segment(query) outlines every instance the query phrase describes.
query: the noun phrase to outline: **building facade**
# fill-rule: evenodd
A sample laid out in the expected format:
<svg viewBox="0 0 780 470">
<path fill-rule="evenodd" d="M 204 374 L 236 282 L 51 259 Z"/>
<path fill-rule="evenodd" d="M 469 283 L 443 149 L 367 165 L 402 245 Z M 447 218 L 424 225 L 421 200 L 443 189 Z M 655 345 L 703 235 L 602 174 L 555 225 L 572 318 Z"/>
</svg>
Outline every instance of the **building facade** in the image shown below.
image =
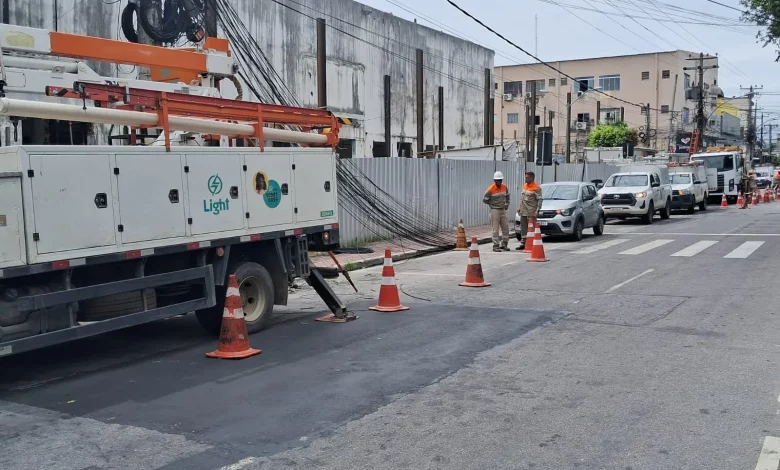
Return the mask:
<svg viewBox="0 0 780 470">
<path fill-rule="evenodd" d="M 254 39 L 258 43 L 278 74 L 304 107 L 317 107 L 317 56 L 316 17 L 326 20 L 328 106 L 336 115 L 351 118 L 354 126 L 342 128 L 343 148 L 341 154 L 345 156 L 415 156 L 417 152 L 416 49 L 423 50 L 423 148 L 428 149 L 442 140 L 439 135 L 438 88 L 444 87 L 444 147 L 463 148 L 483 145 L 485 140 L 485 71 L 493 68 L 494 52 L 475 44 L 394 16 L 351 0 L 299 0 L 289 8 L 266 0 L 236 0 L 231 3 Z M 114 39 L 123 38 L 120 28 L 120 16 L 129 0 L 111 2 L 96 0 L 4 0 L 2 21 L 11 24 Z M 89 63 L 102 76 L 136 77 L 137 71 L 134 67 Z M 391 143 L 385 146 L 384 104 L 384 75 L 390 75 Z M 90 141 L 106 144 L 106 129 L 96 125 L 90 132 Z M 230 98 L 231 85 L 223 82 L 223 93 Z"/>
<path fill-rule="evenodd" d="M 698 52 L 674 51 L 621 56 L 549 62 L 557 71 L 540 64 L 529 64 L 495 67 L 495 88 L 500 100 L 496 102 L 494 138 L 498 141 L 505 140 L 525 141 L 529 133 L 526 126 L 526 110 L 530 108 L 530 91 L 535 87 L 537 91 L 536 120 L 538 126 L 552 126 L 554 146 L 553 153 L 565 154 L 566 130 L 571 129 L 571 154 L 584 149 L 589 131 L 599 123 L 624 121 L 646 138 L 639 145 L 666 151 L 674 142 L 674 136 L 679 132 L 692 130 L 695 122 L 696 101 L 686 99 L 685 91 L 697 85 L 697 71 L 684 69 L 697 67 Z M 709 69 L 704 72 L 705 95 L 722 93 L 717 86 L 717 69 Z M 718 105 L 708 98 L 705 102 L 705 115 L 713 111 Z M 571 93 L 571 120 L 567 121 L 567 93 Z M 717 65 L 717 58 L 705 61 L 705 66 Z"/>
</svg>

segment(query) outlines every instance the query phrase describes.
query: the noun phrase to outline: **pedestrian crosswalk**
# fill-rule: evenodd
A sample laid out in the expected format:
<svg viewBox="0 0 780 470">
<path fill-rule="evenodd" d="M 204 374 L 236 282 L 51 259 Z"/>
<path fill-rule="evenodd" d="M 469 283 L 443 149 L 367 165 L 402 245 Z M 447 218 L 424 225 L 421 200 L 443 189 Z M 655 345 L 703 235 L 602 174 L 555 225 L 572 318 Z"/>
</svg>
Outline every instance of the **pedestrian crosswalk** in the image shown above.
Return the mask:
<svg viewBox="0 0 780 470">
<path fill-rule="evenodd" d="M 586 255 L 601 252 L 614 252 L 619 249 L 616 254 L 620 256 L 636 256 L 648 254 L 652 255 L 661 254 L 661 249 L 666 248 L 663 254 L 673 257 L 691 258 L 704 253 L 711 256 L 717 256 L 727 259 L 746 259 L 757 253 L 766 241 L 753 240 L 744 242 L 732 239 L 724 240 L 690 240 L 685 238 L 681 239 L 657 239 L 646 241 L 639 238 L 621 238 L 612 239 L 601 243 L 589 244 L 583 247 L 579 244 L 572 244 L 578 248 L 554 245 L 550 248 L 554 250 L 559 249 L 569 251 L 567 248 L 571 249 L 571 253 L 577 255 Z"/>
</svg>

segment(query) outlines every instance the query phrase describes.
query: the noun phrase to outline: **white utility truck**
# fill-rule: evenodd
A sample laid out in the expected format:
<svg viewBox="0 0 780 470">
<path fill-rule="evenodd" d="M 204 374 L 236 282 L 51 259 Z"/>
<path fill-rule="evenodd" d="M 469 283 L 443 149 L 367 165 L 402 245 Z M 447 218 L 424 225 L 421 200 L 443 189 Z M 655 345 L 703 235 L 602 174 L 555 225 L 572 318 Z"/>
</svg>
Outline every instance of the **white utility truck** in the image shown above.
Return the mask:
<svg viewBox="0 0 780 470">
<path fill-rule="evenodd" d="M 706 210 L 708 194 L 707 169 L 705 164 L 698 162 L 690 163 L 669 163 L 670 182 L 672 187 L 672 210 L 686 210 L 689 214 L 693 214 L 697 205 L 701 211 Z"/>
<path fill-rule="evenodd" d="M 171 54 L 199 69 L 200 87 L 137 81 L 126 83 L 98 79 L 46 87 L 50 101 L 0 97 L 0 115 L 15 118 L 37 118 L 127 126 L 127 144 L 133 143 L 142 128 L 163 129 L 155 145 L 13 145 L 0 148 L 0 357 L 191 312 L 209 332 L 219 333 L 227 275 L 237 275 L 249 333 L 263 329 L 275 305 L 287 303 L 289 283 L 295 278 L 307 279 L 339 321 L 348 318 L 347 309 L 308 260 L 309 249 L 328 251 L 338 246 L 339 236 L 334 145 L 338 142 L 338 121 L 329 111 L 259 104 L 219 98 L 212 81 L 231 76 L 236 68 L 227 54 L 214 57 L 214 51 L 181 51 L 120 42 L 117 47 L 141 48 L 136 60 L 129 49 L 114 61 L 140 65 L 155 62 L 156 52 L 163 51 L 159 62 L 171 61 Z M 21 32 L 53 42 L 62 38 L 54 34 L 2 24 L 0 38 L 5 61 L 35 68 L 29 76 L 63 75 L 59 61 L 49 70 L 45 60 L 25 61 L 5 55 L 16 43 L 7 39 Z M 5 89 L 41 94 L 42 89 L 24 89 L 24 82 L 4 83 Z M 95 43 L 89 50 L 105 50 L 105 39 L 85 38 Z M 272 147 L 274 142 L 301 143 L 308 147 Z M 24 68 L 5 67 L 5 79 Z"/>
<path fill-rule="evenodd" d="M 705 163 L 708 169 L 708 177 L 710 189 L 708 195 L 712 202 L 719 202 L 724 193 L 729 203 L 735 203 L 741 188 L 741 183 L 743 163 L 743 156 L 740 147 L 707 147 L 706 152 L 691 155 L 691 161 Z"/>
<path fill-rule="evenodd" d="M 662 219 L 666 219 L 670 217 L 672 193 L 667 165 L 645 164 L 633 164 L 620 167 L 620 171 L 610 176 L 599 191 L 602 206 L 606 217 L 622 219 L 630 217 L 641 217 L 645 224 L 651 224 L 655 213 L 659 212 Z"/>
</svg>

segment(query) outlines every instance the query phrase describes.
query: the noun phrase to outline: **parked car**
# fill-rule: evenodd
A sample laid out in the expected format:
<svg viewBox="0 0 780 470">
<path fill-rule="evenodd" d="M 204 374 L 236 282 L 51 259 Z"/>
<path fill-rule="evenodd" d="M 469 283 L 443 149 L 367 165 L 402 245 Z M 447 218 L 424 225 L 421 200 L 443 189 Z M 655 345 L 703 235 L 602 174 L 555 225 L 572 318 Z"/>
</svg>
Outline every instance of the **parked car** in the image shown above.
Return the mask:
<svg viewBox="0 0 780 470">
<path fill-rule="evenodd" d="M 756 167 L 755 170 L 755 174 L 756 186 L 761 189 L 763 189 L 771 186 L 773 178 L 773 171 L 772 167 Z"/>
<path fill-rule="evenodd" d="M 577 241 L 582 239 L 584 230 L 592 228 L 595 235 L 602 235 L 605 221 L 604 212 L 597 196 L 597 191 L 595 185 L 591 183 L 571 182 L 555 182 L 541 185 L 543 201 L 538 220 L 542 234 L 549 235 L 568 236 Z M 520 216 L 516 214 L 515 227 L 515 232 L 519 241 L 521 231 Z"/>
<path fill-rule="evenodd" d="M 621 167 L 621 171 L 610 176 L 599 192 L 604 212 L 608 218 L 624 219 L 628 217 L 641 217 L 644 224 L 651 224 L 655 213 L 659 212 L 662 219 L 669 219 L 671 210 L 672 190 L 669 181 L 669 172 L 667 166 L 644 164 L 646 165 L 629 165 Z"/>
</svg>

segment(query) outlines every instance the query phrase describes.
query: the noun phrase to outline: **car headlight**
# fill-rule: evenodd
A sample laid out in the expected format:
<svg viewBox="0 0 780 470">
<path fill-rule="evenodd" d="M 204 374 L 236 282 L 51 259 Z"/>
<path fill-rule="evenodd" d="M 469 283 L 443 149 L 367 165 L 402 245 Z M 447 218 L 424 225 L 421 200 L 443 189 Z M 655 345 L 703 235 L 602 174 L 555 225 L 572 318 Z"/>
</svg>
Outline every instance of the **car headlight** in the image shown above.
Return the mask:
<svg viewBox="0 0 780 470">
<path fill-rule="evenodd" d="M 561 210 L 556 210 L 556 213 L 560 215 L 567 216 L 569 216 L 573 214 L 574 210 L 574 208 L 569 208 Z"/>
<path fill-rule="evenodd" d="M 678 195 L 687 195 L 691 194 L 691 191 L 688 189 L 684 189 L 682 190 L 678 190 Z"/>
<path fill-rule="evenodd" d="M 647 193 L 645 192 L 640 192 L 642 193 L 637 193 L 636 192 L 635 197 L 639 198 L 643 198 L 647 197 Z"/>
</svg>

